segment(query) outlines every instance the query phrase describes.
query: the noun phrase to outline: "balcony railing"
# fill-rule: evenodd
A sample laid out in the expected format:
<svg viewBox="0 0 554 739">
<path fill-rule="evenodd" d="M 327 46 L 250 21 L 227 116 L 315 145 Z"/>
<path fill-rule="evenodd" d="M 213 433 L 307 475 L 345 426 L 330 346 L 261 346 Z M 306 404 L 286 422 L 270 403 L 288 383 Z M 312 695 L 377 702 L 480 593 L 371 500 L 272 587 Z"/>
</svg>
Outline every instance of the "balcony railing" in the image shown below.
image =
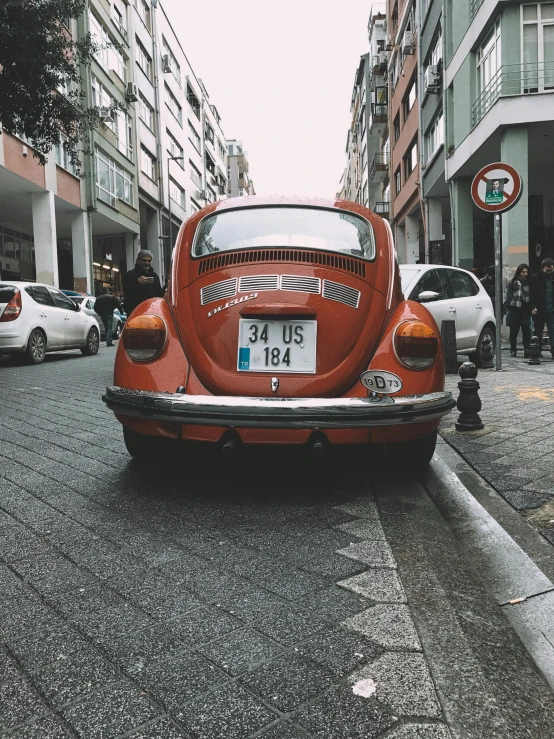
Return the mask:
<svg viewBox="0 0 554 739">
<path fill-rule="evenodd" d="M 373 180 L 377 172 L 388 172 L 389 162 L 389 156 L 387 152 L 381 152 L 375 154 L 372 160 L 370 168 L 370 175 Z"/>
<path fill-rule="evenodd" d="M 471 18 L 473 18 L 477 13 L 484 0 L 471 0 Z"/>
<path fill-rule="evenodd" d="M 378 104 L 372 103 L 371 107 L 372 113 L 373 122 L 382 123 L 386 123 L 388 120 L 388 105 L 385 103 Z"/>
<path fill-rule="evenodd" d="M 497 101 L 501 97 L 505 97 L 550 92 L 554 92 L 554 61 L 537 63 L 527 63 L 502 66 L 491 79 L 489 83 L 474 102 L 472 106 L 472 126 L 476 126 L 479 122 Z"/>
<path fill-rule="evenodd" d="M 385 201 L 378 201 L 373 204 L 373 211 L 378 215 L 384 218 L 389 218 L 389 202 Z"/>
</svg>

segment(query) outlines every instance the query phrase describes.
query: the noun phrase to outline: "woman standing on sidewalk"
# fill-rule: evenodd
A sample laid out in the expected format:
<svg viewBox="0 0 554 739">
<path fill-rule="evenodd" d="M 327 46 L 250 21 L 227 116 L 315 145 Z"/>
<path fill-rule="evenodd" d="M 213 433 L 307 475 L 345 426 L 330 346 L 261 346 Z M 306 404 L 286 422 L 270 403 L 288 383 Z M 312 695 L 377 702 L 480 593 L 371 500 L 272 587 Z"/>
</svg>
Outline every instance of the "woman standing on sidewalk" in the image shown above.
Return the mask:
<svg viewBox="0 0 554 739">
<path fill-rule="evenodd" d="M 520 263 L 512 279 L 508 284 L 506 325 L 510 327 L 510 356 L 517 357 L 517 338 L 521 328 L 522 333 L 525 358 L 529 357 L 529 351 L 531 334 L 530 323 L 531 317 L 536 311 L 531 309 L 529 282 L 529 265 Z"/>
</svg>

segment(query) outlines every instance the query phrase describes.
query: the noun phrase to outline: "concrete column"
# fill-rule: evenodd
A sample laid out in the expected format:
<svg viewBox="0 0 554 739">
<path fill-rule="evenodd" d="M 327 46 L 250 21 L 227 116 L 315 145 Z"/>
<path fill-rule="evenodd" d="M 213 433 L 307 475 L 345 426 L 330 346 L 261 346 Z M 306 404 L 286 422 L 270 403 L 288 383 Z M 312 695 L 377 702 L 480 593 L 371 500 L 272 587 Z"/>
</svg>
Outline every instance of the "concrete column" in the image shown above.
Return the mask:
<svg viewBox="0 0 554 739">
<path fill-rule="evenodd" d="M 53 191 L 32 193 L 32 211 L 36 269 L 36 281 L 58 287 L 59 283 L 55 205 L 55 197 Z"/>
<path fill-rule="evenodd" d="M 473 222 L 473 203 L 471 195 L 472 178 L 458 178 L 452 181 L 451 199 L 452 219 L 452 234 L 453 238 L 452 251 L 452 259 L 453 265 L 469 270 L 473 269 L 474 263 Z"/>
<path fill-rule="evenodd" d="M 419 258 L 419 240 L 420 222 L 417 215 L 408 215 L 405 219 L 406 247 L 406 254 L 407 256 L 406 263 L 414 265 Z"/>
<path fill-rule="evenodd" d="M 147 246 L 142 246 L 152 252 L 153 256 L 153 267 L 156 273 L 162 278 L 163 269 L 162 258 L 162 242 L 160 238 L 161 237 L 159 212 L 155 210 L 147 209 Z M 166 247 L 169 248 L 169 242 Z"/>
<path fill-rule="evenodd" d="M 92 263 L 89 232 L 89 216 L 87 212 L 80 212 L 71 223 L 72 236 L 73 273 L 74 285 L 75 290 L 81 292 L 93 293 L 92 267 Z"/>
<path fill-rule="evenodd" d="M 125 232 L 126 258 L 126 262 L 127 270 L 133 269 L 139 249 L 139 242 L 138 235 L 130 232 Z"/>
<path fill-rule="evenodd" d="M 526 126 L 515 126 L 506 129 L 503 133 L 501 139 L 501 161 L 511 165 L 518 171 L 522 179 L 524 188 L 523 194 L 518 204 L 510 211 L 502 215 L 502 238 L 504 277 L 510 279 L 515 268 L 521 263 L 529 263 L 528 197 L 529 174 L 528 159 L 528 130 Z"/>
</svg>

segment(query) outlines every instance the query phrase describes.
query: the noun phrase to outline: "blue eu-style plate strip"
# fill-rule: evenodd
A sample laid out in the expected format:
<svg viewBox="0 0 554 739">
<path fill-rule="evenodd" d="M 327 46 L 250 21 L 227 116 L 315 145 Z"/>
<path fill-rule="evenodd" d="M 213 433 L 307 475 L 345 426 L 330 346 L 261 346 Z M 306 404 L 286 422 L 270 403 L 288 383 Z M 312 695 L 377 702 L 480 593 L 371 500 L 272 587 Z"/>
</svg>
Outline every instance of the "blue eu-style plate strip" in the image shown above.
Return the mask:
<svg viewBox="0 0 554 739">
<path fill-rule="evenodd" d="M 238 370 L 249 370 L 250 366 L 250 347 L 239 347 L 239 357 Z"/>
</svg>

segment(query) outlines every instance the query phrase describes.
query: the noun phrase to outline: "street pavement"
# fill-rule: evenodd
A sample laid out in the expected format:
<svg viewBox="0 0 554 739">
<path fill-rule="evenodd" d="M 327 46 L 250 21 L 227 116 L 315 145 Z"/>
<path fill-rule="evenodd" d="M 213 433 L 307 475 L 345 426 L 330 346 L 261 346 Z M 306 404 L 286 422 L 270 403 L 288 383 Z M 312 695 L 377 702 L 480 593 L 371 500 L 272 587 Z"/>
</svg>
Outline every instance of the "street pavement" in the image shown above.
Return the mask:
<svg viewBox="0 0 554 739">
<path fill-rule="evenodd" d="M 512 358 L 503 350 L 502 371 L 482 370 L 478 373 L 482 410 L 480 414 L 484 427 L 482 431 L 460 432 L 455 429 L 456 412 L 445 418 L 441 425 L 441 435 L 452 446 L 517 510 L 522 512 L 530 522 L 540 530 L 544 537 L 554 544 L 554 363 L 547 351 L 539 366 L 532 366 L 521 356 Z M 459 396 L 458 383 L 461 379 L 456 375 L 447 375 L 446 388 L 453 392 L 455 399 Z"/>
<path fill-rule="evenodd" d="M 554 697 L 545 681 L 482 583 L 417 477 L 355 450 L 342 452 L 320 466 L 290 449 L 248 452 L 231 465 L 212 451 L 186 447 L 166 462 L 155 454 L 141 466 L 127 456 L 119 425 L 100 398 L 112 375 L 113 352 L 103 346 L 98 356 L 86 358 L 75 352 L 48 356 L 43 366 L 28 366 L 0 358 L 0 634 L 0 736 L 21 739 L 110 738 L 159 739 L 306 739 L 450 739 L 505 737 L 549 739 L 554 723 Z"/>
</svg>

